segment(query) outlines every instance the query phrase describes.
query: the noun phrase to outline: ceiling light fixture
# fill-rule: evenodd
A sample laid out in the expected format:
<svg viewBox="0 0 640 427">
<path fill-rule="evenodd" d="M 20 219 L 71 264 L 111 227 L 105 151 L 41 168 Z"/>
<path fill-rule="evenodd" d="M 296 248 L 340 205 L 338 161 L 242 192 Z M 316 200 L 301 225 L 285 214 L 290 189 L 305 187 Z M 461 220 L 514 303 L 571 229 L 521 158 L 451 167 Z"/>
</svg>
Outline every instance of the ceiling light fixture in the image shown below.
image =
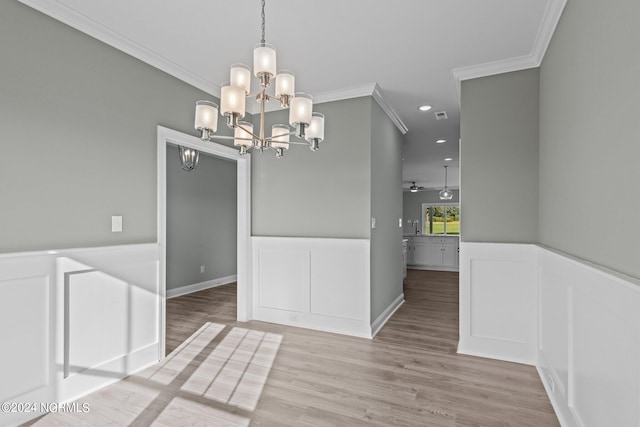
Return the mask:
<svg viewBox="0 0 640 427">
<path fill-rule="evenodd" d="M 428 111 L 433 107 L 429 105 L 423 105 L 417 108 L 419 109 L 419 110 L 424 112 Z"/>
<path fill-rule="evenodd" d="M 453 197 L 453 193 L 448 189 L 447 184 L 447 172 L 448 166 L 444 166 L 445 170 L 445 184 L 444 189 L 439 192 L 439 198 L 442 200 L 451 200 Z"/>
<path fill-rule="evenodd" d="M 415 181 L 413 181 L 411 186 L 409 188 L 410 192 L 414 193 L 418 192 L 418 191 L 423 189 L 425 187 L 419 186 L 417 186 Z"/>
<path fill-rule="evenodd" d="M 446 140 L 444 139 L 440 139 L 436 141 L 437 144 L 441 144 L 446 142 Z"/>
<path fill-rule="evenodd" d="M 251 69 L 243 64 L 232 64 L 230 75 L 230 82 L 221 86 L 220 109 L 215 103 L 208 101 L 200 101 L 196 102 L 195 128 L 201 132 L 201 140 L 212 141 L 216 139 L 232 140 L 242 156 L 254 148 L 262 152 L 266 149 L 274 150 L 277 158 L 281 158 L 291 144 L 308 145 L 312 151 L 316 151 L 324 138 L 324 114 L 312 112 L 312 96 L 305 93 L 295 92 L 295 77 L 292 72 L 283 70 L 276 74 L 276 48 L 265 42 L 265 0 L 261 0 L 262 11 L 261 42 L 254 47 L 253 56 L 253 73 L 260 81 L 260 90 L 256 93 L 250 93 Z M 277 124 L 272 126 L 271 136 L 265 136 L 265 103 L 271 100 L 278 100 L 282 108 L 289 108 L 289 125 Z M 255 97 L 260 106 L 260 127 L 255 133 L 252 123 L 239 120 L 245 117 L 245 105 L 247 97 Z M 226 125 L 234 130 L 234 136 L 212 135 L 217 131 L 218 111 L 226 117 Z M 275 95 L 267 94 L 266 90 L 275 77 Z M 303 141 L 290 141 L 290 136 L 295 136 Z"/>
<path fill-rule="evenodd" d="M 452 158 L 448 157 L 449 158 L 445 158 L 444 161 L 448 161 L 446 162 L 451 161 L 452 161 Z"/>
</svg>

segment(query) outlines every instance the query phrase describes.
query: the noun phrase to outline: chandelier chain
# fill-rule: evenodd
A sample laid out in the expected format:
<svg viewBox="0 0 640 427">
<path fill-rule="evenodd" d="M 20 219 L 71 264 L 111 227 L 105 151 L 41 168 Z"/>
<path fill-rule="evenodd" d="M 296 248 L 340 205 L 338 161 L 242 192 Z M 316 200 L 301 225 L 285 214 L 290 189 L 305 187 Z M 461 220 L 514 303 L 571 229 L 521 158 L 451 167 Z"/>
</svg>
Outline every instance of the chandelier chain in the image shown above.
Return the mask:
<svg viewBox="0 0 640 427">
<path fill-rule="evenodd" d="M 261 39 L 261 43 L 264 44 L 265 42 L 265 0 L 262 0 L 261 3 L 262 8 L 261 15 L 262 24 L 261 25 L 261 34 L 262 38 Z"/>
</svg>

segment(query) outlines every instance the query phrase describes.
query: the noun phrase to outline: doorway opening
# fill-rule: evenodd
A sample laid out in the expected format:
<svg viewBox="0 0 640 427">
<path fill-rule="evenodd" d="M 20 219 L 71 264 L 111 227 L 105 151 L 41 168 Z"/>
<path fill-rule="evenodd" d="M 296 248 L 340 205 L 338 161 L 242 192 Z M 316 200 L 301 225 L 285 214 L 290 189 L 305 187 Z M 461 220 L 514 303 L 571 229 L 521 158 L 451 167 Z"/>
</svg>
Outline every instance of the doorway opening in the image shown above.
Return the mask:
<svg viewBox="0 0 640 427">
<path fill-rule="evenodd" d="M 172 150 L 171 146 L 180 146 L 197 150 L 204 154 L 228 161 L 235 162 L 236 176 L 236 243 L 237 321 L 246 321 L 252 318 L 251 308 L 250 269 L 251 262 L 250 237 L 250 156 L 240 156 L 236 150 L 217 143 L 203 142 L 199 138 L 159 126 L 157 143 L 158 173 L 158 238 L 160 254 L 159 277 L 159 359 L 165 358 L 166 338 L 166 299 L 168 295 L 167 286 L 167 149 Z"/>
</svg>

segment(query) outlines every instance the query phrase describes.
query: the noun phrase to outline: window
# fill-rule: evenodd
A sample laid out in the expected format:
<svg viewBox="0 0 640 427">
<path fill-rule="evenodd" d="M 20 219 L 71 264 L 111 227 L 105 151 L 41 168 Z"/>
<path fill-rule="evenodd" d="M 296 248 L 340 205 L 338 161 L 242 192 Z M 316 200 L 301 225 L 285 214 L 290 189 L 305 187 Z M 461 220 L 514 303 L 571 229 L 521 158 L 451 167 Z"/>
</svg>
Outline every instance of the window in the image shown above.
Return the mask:
<svg viewBox="0 0 640 427">
<path fill-rule="evenodd" d="M 422 204 L 422 219 L 424 234 L 439 235 L 460 235 L 460 219 L 459 204 Z"/>
</svg>

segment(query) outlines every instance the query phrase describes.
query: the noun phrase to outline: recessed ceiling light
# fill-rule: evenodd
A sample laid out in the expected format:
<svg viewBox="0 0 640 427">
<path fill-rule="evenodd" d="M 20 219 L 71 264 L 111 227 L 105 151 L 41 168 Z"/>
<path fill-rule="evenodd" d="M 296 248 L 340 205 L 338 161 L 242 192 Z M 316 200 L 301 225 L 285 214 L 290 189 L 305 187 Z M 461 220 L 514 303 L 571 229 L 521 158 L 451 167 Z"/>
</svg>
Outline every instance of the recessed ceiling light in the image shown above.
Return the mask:
<svg viewBox="0 0 640 427">
<path fill-rule="evenodd" d="M 452 158 L 445 158 L 444 161 L 448 161 L 447 162 L 452 160 Z"/>
<path fill-rule="evenodd" d="M 429 105 L 423 105 L 418 108 L 419 110 L 425 112 L 423 111 L 428 111 L 433 107 Z"/>
<path fill-rule="evenodd" d="M 440 139 L 436 141 L 436 143 L 441 144 L 446 142 L 446 140 L 444 139 Z"/>
</svg>

